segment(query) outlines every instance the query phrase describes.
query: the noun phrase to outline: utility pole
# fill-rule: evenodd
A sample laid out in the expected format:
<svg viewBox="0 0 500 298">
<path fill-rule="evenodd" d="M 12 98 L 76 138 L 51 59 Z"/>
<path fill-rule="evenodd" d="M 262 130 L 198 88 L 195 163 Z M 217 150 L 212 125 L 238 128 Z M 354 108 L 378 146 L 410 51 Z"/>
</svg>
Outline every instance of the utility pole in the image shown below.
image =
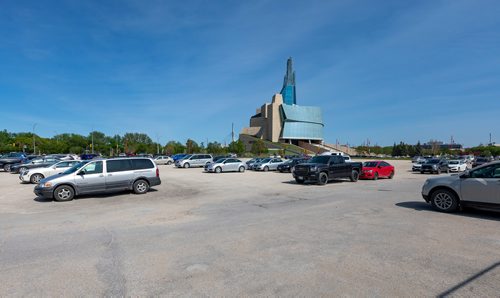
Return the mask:
<svg viewBox="0 0 500 298">
<path fill-rule="evenodd" d="M 36 154 L 36 149 L 35 134 L 35 130 L 37 123 L 34 123 L 32 131 L 33 137 L 33 154 Z"/>
<path fill-rule="evenodd" d="M 492 145 L 492 136 L 490 132 L 489 135 L 489 144 Z"/>
<path fill-rule="evenodd" d="M 91 153 L 94 154 L 94 140 L 93 135 L 94 131 L 92 129 L 91 137 L 92 141 L 91 148 L 91 150 L 92 148 Z"/>
<path fill-rule="evenodd" d="M 232 138 L 232 142 L 234 142 L 234 123 L 232 123 L 232 130 L 231 134 Z"/>
<path fill-rule="evenodd" d="M 159 155 L 159 137 L 158 133 L 156 133 L 157 143 L 157 155 Z"/>
</svg>

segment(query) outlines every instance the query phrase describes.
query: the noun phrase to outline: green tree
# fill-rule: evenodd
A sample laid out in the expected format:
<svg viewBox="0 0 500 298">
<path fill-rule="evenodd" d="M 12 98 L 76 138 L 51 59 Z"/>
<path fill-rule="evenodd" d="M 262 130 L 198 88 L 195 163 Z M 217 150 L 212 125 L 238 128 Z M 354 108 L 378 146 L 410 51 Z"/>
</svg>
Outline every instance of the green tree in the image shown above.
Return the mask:
<svg viewBox="0 0 500 298">
<path fill-rule="evenodd" d="M 193 140 L 192 139 L 188 139 L 186 142 L 186 150 L 187 154 L 197 153 L 200 152 L 200 148 L 198 144 Z"/>
<path fill-rule="evenodd" d="M 268 152 L 268 149 L 265 144 L 261 139 L 254 141 L 251 148 L 251 152 L 256 155 L 260 155 Z"/>
<path fill-rule="evenodd" d="M 238 141 L 231 142 L 228 147 L 228 151 L 232 153 L 235 153 L 239 155 L 245 152 L 245 148 L 244 143 L 240 140 L 236 140 Z"/>
</svg>

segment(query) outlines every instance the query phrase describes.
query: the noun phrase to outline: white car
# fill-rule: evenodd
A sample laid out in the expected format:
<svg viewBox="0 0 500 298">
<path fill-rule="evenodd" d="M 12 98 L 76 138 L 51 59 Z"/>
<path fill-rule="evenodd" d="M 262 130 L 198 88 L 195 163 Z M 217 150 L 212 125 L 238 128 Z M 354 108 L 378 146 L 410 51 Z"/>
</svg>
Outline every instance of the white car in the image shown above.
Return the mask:
<svg viewBox="0 0 500 298">
<path fill-rule="evenodd" d="M 448 165 L 450 172 L 462 172 L 466 170 L 467 169 L 467 165 L 465 161 L 466 160 L 450 160 L 448 163 Z"/>
<path fill-rule="evenodd" d="M 174 162 L 172 158 L 168 156 L 157 156 L 154 160 L 154 162 L 158 165 L 170 165 Z"/>
<path fill-rule="evenodd" d="M 73 160 L 71 161 L 61 161 L 50 166 L 46 167 L 29 169 L 20 173 L 19 179 L 23 182 L 29 182 L 34 184 L 38 184 L 41 179 L 58 174 L 82 162 L 78 160 Z"/>
</svg>

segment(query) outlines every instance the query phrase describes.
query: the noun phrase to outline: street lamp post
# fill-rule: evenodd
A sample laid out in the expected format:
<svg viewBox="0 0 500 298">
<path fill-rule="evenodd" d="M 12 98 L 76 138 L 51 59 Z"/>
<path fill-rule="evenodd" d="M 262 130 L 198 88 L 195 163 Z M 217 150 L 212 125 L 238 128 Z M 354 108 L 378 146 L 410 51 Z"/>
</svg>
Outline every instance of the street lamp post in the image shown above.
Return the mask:
<svg viewBox="0 0 500 298">
<path fill-rule="evenodd" d="M 35 130 L 37 123 L 34 123 L 32 130 L 33 138 L 33 154 L 36 154 L 36 149 L 35 134 Z"/>
</svg>

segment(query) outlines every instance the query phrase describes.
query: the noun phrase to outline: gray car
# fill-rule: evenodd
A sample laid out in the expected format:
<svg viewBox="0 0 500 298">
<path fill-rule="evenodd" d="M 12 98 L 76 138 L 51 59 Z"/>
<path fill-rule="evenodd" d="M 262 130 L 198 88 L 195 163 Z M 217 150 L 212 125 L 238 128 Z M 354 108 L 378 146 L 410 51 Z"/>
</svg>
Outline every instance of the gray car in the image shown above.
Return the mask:
<svg viewBox="0 0 500 298">
<path fill-rule="evenodd" d="M 231 158 L 223 158 L 211 163 L 208 163 L 205 167 L 205 171 L 210 172 L 214 172 L 218 173 L 225 172 L 244 172 L 246 169 L 246 164 L 240 160 L 239 159 Z"/>
<path fill-rule="evenodd" d="M 192 154 L 186 156 L 182 159 L 176 161 L 175 163 L 176 167 L 180 168 L 201 167 L 205 167 L 206 164 L 212 162 L 212 156 L 209 154 Z"/>
<path fill-rule="evenodd" d="M 266 158 L 254 165 L 253 169 L 259 171 L 264 171 L 277 170 L 277 167 L 284 162 L 281 158 Z"/>
<path fill-rule="evenodd" d="M 93 160 L 87 163 L 81 163 L 60 174 L 49 177 L 41 180 L 34 190 L 35 194 L 47 198 L 53 198 L 58 201 L 69 201 L 73 199 L 75 195 L 106 193 L 127 190 L 133 190 L 136 194 L 141 194 L 145 193 L 153 186 L 161 184 L 158 167 L 151 158 L 115 158 L 117 159 L 99 160 Z"/>
<path fill-rule="evenodd" d="M 459 207 L 470 206 L 493 208 L 500 208 L 500 161 L 492 162 L 463 173 L 444 177 L 428 178 L 422 188 L 422 195 L 425 201 L 432 204 L 433 207 L 442 212 L 451 212 L 456 211 Z"/>
</svg>

